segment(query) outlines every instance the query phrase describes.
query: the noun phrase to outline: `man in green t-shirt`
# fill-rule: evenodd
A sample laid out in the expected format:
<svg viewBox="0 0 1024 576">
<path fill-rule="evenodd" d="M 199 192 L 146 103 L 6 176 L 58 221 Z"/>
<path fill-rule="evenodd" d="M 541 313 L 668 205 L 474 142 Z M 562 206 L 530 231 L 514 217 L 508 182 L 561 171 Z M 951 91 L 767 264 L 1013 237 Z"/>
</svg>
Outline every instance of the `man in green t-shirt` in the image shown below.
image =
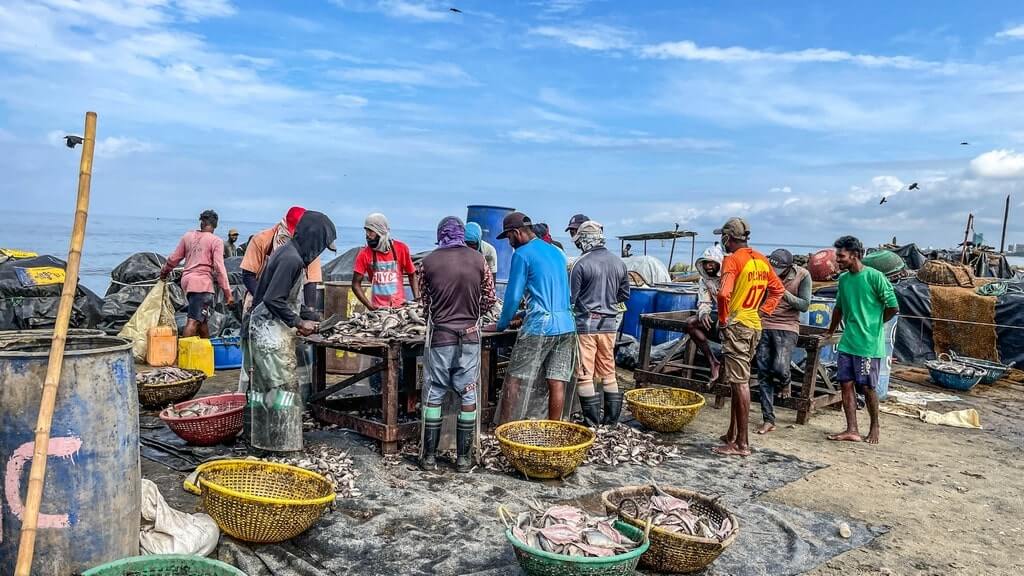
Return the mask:
<svg viewBox="0 0 1024 576">
<path fill-rule="evenodd" d="M 864 251 L 862 243 L 852 236 L 843 236 L 834 243 L 837 263 L 843 272 L 838 279 L 838 292 L 830 326 L 824 337 L 830 338 L 844 319 L 845 324 L 838 348 L 838 378 L 841 384 L 847 427 L 844 432 L 828 436 L 831 441 L 865 441 L 872 444 L 879 443 L 879 412 L 877 390 L 880 362 L 886 354 L 884 335 L 884 325 L 898 313 L 898 302 L 891 284 L 880 271 L 865 266 L 862 262 Z M 858 429 L 855 390 L 864 393 L 870 418 L 870 428 L 868 436 L 862 439 Z"/>
</svg>

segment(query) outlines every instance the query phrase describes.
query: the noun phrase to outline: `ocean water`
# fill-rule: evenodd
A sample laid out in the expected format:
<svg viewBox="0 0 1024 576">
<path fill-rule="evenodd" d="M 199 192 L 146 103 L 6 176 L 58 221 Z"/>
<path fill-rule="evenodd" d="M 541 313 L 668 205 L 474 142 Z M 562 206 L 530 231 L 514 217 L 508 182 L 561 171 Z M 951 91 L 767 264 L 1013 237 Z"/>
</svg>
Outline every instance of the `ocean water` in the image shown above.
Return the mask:
<svg viewBox="0 0 1024 576">
<path fill-rule="evenodd" d="M 80 275 L 80 282 L 102 296 L 109 285 L 111 271 L 129 256 L 139 252 L 155 252 L 166 255 L 174 249 L 181 235 L 197 226 L 195 219 L 165 218 L 150 216 L 121 216 L 89 214 Z M 11 248 L 47 254 L 66 260 L 73 219 L 73 215 L 36 212 L 5 212 L 0 217 L 0 248 Z M 394 237 L 406 242 L 413 253 L 433 249 L 436 238 L 434 230 L 394 230 Z M 224 238 L 230 228 L 237 228 L 243 241 L 253 234 L 272 226 L 272 222 L 233 221 L 222 214 L 217 234 Z M 357 225 L 339 227 L 338 254 L 363 243 L 363 229 Z M 672 248 L 672 241 L 648 241 L 647 254 L 668 262 Z M 783 246 L 796 254 L 812 253 L 822 247 L 813 245 L 758 244 L 754 247 L 766 253 Z M 690 239 L 679 239 L 676 244 L 673 261 L 689 263 L 691 252 Z M 568 255 L 575 256 L 577 251 L 563 231 L 553 237 L 563 244 Z M 634 232 L 609 230 L 608 248 L 617 252 L 621 243 L 614 235 Z M 704 249 L 714 243 L 697 238 L 694 249 L 694 257 L 699 258 Z M 632 242 L 634 255 L 644 254 L 642 242 Z M 327 252 L 323 259 L 328 262 L 334 256 Z"/>
</svg>

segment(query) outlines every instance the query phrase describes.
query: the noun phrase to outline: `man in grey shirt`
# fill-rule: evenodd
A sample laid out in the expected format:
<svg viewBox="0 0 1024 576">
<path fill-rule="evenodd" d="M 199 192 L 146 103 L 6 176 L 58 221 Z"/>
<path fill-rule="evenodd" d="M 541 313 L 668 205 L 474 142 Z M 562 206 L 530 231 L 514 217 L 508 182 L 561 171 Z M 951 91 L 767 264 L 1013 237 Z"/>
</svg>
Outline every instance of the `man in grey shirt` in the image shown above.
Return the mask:
<svg viewBox="0 0 1024 576">
<path fill-rule="evenodd" d="M 592 426 L 617 424 L 621 411 L 623 396 L 617 385 L 614 357 L 615 340 L 625 303 L 629 297 L 629 279 L 626 267 L 621 259 L 606 249 L 603 228 L 597 221 L 585 221 L 574 231 L 573 241 L 583 254 L 575 261 L 570 272 L 571 306 L 574 315 L 580 350 L 580 360 L 576 374 L 581 406 L 587 424 Z M 604 393 L 604 415 L 602 420 L 600 399 L 596 394 L 595 381 L 601 383 Z"/>
</svg>

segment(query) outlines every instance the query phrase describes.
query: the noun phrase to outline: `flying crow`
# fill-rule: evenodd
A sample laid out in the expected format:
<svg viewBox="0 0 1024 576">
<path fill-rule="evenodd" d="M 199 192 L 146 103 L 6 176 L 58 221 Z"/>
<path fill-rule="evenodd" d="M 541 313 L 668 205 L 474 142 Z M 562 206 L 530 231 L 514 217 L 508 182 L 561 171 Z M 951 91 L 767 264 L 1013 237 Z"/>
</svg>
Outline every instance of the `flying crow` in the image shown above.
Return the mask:
<svg viewBox="0 0 1024 576">
<path fill-rule="evenodd" d="M 68 148 L 73 148 L 77 145 L 81 144 L 85 141 L 82 137 L 74 135 L 65 135 L 64 139 Z"/>
<path fill-rule="evenodd" d="M 908 188 L 908 190 L 915 190 L 919 189 L 919 186 L 917 182 L 913 182 Z"/>
<path fill-rule="evenodd" d="M 454 8 L 449 8 L 449 11 L 456 13 L 463 13 L 461 10 L 453 7 Z"/>
<path fill-rule="evenodd" d="M 887 202 L 887 197 L 883 196 L 880 202 L 879 201 L 879 205 L 883 204 Z"/>
</svg>

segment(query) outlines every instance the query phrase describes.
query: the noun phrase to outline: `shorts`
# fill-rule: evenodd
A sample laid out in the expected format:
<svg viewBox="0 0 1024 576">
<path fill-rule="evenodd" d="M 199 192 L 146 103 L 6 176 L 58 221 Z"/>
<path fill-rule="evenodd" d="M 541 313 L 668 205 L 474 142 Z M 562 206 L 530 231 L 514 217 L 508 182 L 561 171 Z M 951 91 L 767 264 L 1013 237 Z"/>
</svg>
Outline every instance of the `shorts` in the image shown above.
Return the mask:
<svg viewBox="0 0 1024 576">
<path fill-rule="evenodd" d="M 700 321 L 700 316 L 698 315 L 693 316 L 696 327 L 704 331 L 707 339 L 714 342 L 721 342 L 720 327 L 718 321 L 718 315 L 716 310 L 714 310 L 709 314 L 709 318 L 711 325 L 711 329 L 706 331 Z"/>
<path fill-rule="evenodd" d="M 203 323 L 207 322 L 213 311 L 214 297 L 214 293 L 187 293 L 187 300 L 188 305 L 187 312 L 187 317 L 192 320 Z"/>
<path fill-rule="evenodd" d="M 597 378 L 603 381 L 615 380 L 616 376 L 615 365 L 615 347 L 616 333 L 598 333 L 596 334 L 578 334 L 580 354 L 580 361 L 576 371 L 577 381 L 582 382 L 592 381 Z"/>
<path fill-rule="evenodd" d="M 455 357 L 460 347 L 456 345 L 430 347 L 425 358 L 426 380 L 429 386 L 427 402 L 432 405 L 442 405 L 448 390 L 458 393 L 462 405 L 475 404 L 479 378 L 481 349 L 479 344 L 466 344 L 461 347 L 461 354 L 459 358 Z"/>
<path fill-rule="evenodd" d="M 515 343 L 509 365 L 508 375 L 523 381 L 531 381 L 543 371 L 545 379 L 567 382 L 571 379 L 575 366 L 577 343 L 575 331 L 564 334 L 552 336 L 534 335 L 520 335 Z"/>
<path fill-rule="evenodd" d="M 837 356 L 837 378 L 840 383 L 853 382 L 857 390 L 862 393 L 868 389 L 877 391 L 880 369 L 880 358 L 867 358 L 839 352 Z"/>
<path fill-rule="evenodd" d="M 751 373 L 751 363 L 755 355 L 760 338 L 762 332 L 735 322 L 720 330 L 723 348 L 723 356 L 724 382 L 728 384 L 749 384 Z"/>
</svg>

